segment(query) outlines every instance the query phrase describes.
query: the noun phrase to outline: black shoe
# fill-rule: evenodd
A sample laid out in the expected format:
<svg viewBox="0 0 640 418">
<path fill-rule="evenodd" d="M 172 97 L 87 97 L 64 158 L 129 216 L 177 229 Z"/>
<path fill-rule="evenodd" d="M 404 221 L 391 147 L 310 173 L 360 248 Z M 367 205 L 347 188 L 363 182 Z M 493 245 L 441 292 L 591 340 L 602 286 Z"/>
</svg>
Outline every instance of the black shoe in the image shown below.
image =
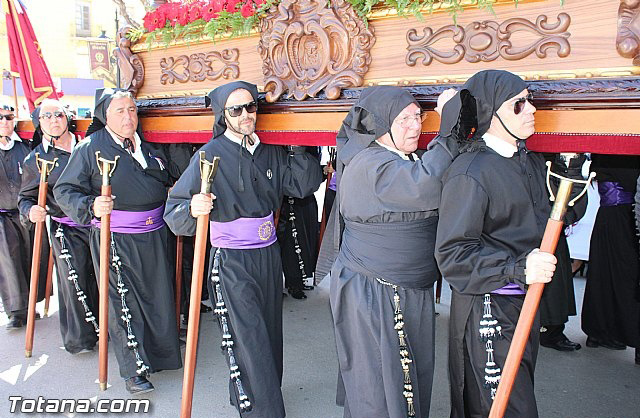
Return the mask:
<svg viewBox="0 0 640 418">
<path fill-rule="evenodd" d="M 21 328 L 24 326 L 26 321 L 22 318 L 18 316 L 11 316 L 8 323 L 5 328 L 8 330 L 13 330 Z"/>
<path fill-rule="evenodd" d="M 303 290 L 301 289 L 294 289 L 290 288 L 289 287 L 288 292 L 293 298 L 298 299 L 306 299 L 307 297 Z"/>
<path fill-rule="evenodd" d="M 626 345 L 613 340 L 602 340 L 592 337 L 588 337 L 586 342 L 586 346 L 591 348 L 602 347 L 613 350 L 626 350 Z"/>
<path fill-rule="evenodd" d="M 148 381 L 146 377 L 142 376 L 136 376 L 125 380 L 125 385 L 128 392 L 132 394 L 142 394 L 150 392 L 154 390 L 154 386 Z"/>
<path fill-rule="evenodd" d="M 573 342 L 566 338 L 565 338 L 552 343 L 540 341 L 540 345 L 545 347 L 554 349 L 560 351 L 576 351 L 581 349 L 581 344 Z"/>
</svg>

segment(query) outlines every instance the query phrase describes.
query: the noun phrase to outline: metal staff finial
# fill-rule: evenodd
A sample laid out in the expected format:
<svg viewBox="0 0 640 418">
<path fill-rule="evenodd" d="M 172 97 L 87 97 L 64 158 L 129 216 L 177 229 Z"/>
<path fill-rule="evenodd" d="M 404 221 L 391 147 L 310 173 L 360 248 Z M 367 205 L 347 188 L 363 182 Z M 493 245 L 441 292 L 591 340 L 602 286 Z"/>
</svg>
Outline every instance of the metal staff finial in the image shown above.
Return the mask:
<svg viewBox="0 0 640 418">
<path fill-rule="evenodd" d="M 119 156 L 115 156 L 114 160 L 108 160 L 104 158 L 100 157 L 100 151 L 95 152 L 97 164 L 101 175 L 102 175 L 102 185 L 105 186 L 109 185 L 109 179 L 112 175 L 116 167 L 117 160 L 119 159 Z"/>
<path fill-rule="evenodd" d="M 200 192 L 204 194 L 209 193 L 210 184 L 213 177 L 215 176 L 220 158 L 215 156 L 211 162 L 206 159 L 206 155 L 205 151 L 199 151 L 199 164 L 201 176 L 201 188 Z"/>
<path fill-rule="evenodd" d="M 546 163 L 547 167 L 546 182 L 550 201 L 555 202 L 550 217 L 552 219 L 561 220 L 567 208 L 567 206 L 572 207 L 576 201 L 582 197 L 587 191 L 589 185 L 596 174 L 595 172 L 591 172 L 586 180 L 571 179 L 560 175 L 551 171 L 552 162 L 548 161 Z M 574 184 L 579 184 L 583 185 L 582 191 L 576 196 L 573 199 L 569 200 L 572 188 Z M 550 183 L 550 178 L 553 177 L 557 178 L 561 181 L 557 192 L 554 196 Z M 564 158 L 571 158 L 576 154 L 566 154 Z"/>
<path fill-rule="evenodd" d="M 43 158 L 40 158 L 39 153 L 35 153 L 36 165 L 38 170 L 40 174 L 40 181 L 45 182 L 47 178 L 50 174 L 56 164 L 58 159 L 57 157 L 50 161 Z"/>
</svg>

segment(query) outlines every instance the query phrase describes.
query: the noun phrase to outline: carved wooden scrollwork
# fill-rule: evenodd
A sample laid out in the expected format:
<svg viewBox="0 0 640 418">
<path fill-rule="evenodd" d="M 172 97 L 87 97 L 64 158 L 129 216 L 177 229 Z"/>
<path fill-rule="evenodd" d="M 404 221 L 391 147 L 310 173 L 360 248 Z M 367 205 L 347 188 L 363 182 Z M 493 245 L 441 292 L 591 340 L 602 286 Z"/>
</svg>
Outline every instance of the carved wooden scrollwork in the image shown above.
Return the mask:
<svg viewBox="0 0 640 418">
<path fill-rule="evenodd" d="M 548 51 L 556 49 L 558 57 L 567 57 L 570 52 L 570 45 L 568 39 L 570 34 L 567 30 L 571 21 L 570 15 L 561 12 L 557 18 L 557 22 L 549 22 L 547 15 L 539 15 L 535 22 L 522 18 L 512 18 L 500 23 L 493 21 L 472 22 L 464 28 L 458 25 L 448 25 L 435 30 L 429 27 L 422 28 L 422 36 L 415 27 L 407 31 L 406 38 L 408 45 L 405 63 L 409 66 L 414 66 L 419 62 L 426 66 L 431 64 L 434 59 L 445 64 L 455 64 L 463 59 L 472 63 L 483 61 L 488 62 L 501 58 L 514 61 L 522 59 L 534 53 L 540 58 L 546 58 Z M 536 41 L 523 41 L 523 45 L 515 45 L 511 37 L 518 32 L 527 32 L 536 36 Z M 454 47 L 448 50 L 439 50 L 435 44 L 444 39 L 449 39 L 456 43 Z"/>
<path fill-rule="evenodd" d="M 621 0 L 618 12 L 618 31 L 616 41 L 616 47 L 619 54 L 626 58 L 633 58 L 633 65 L 640 66 L 640 0 Z"/>
<path fill-rule="evenodd" d="M 220 52 L 214 51 L 203 53 L 195 53 L 188 56 L 182 55 L 175 58 L 174 57 L 162 58 L 160 62 L 161 72 L 160 82 L 164 85 L 168 83 L 172 84 L 176 81 L 180 83 L 192 82 L 213 81 L 221 78 L 228 79 L 237 79 L 239 76 L 239 62 L 238 64 L 239 51 L 236 47 L 232 49 L 225 49 Z"/>
<path fill-rule="evenodd" d="M 346 0 L 331 0 L 330 7 L 328 0 L 283 0 L 279 5 L 271 8 L 268 16 L 261 20 L 261 39 L 258 47 L 263 63 L 266 97 L 267 102 L 275 102 L 286 92 L 298 100 L 314 96 L 324 89 L 327 99 L 337 99 L 344 88 L 357 87 L 362 85 L 371 60 L 370 50 L 375 42 L 373 29 L 366 26 Z"/>
<path fill-rule="evenodd" d="M 116 41 L 118 47 L 114 49 L 113 54 L 117 59 L 118 66 L 120 70 L 120 83 L 121 87 L 131 92 L 135 95 L 144 82 L 144 66 L 138 55 L 131 53 L 131 41 L 125 37 L 126 33 L 131 30 L 131 26 L 125 26 L 118 30 L 116 37 Z"/>
</svg>

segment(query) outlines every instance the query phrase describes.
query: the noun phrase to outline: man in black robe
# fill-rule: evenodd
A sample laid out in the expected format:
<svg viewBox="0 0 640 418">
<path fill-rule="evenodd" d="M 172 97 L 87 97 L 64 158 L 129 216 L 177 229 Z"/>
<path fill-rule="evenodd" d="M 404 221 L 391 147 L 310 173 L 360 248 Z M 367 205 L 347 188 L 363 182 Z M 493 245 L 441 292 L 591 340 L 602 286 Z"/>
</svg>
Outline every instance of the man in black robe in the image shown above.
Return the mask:
<svg viewBox="0 0 640 418">
<path fill-rule="evenodd" d="M 18 197 L 23 169 L 23 161 L 29 153 L 29 147 L 23 143 L 14 130 L 16 121 L 13 107 L 8 105 L 0 104 L 0 251 L 2 255 L 0 259 L 0 295 L 5 313 L 10 317 L 6 329 L 11 330 L 23 327 L 26 321 L 28 305 L 30 272 L 32 255 L 32 246 L 28 228 L 21 224 L 18 209 Z"/>
<path fill-rule="evenodd" d="M 438 138 L 431 143 L 428 151 L 419 158 L 415 155 L 424 115 L 412 95 L 398 87 L 383 86 L 367 88 L 344 120 L 337 138 L 337 196 L 333 211 L 340 216 L 340 223 L 344 226 L 338 255 L 330 272 L 330 298 L 340 370 L 345 392 L 344 417 L 376 418 L 429 417 L 434 368 L 435 309 L 433 285 L 437 278 L 437 267 L 433 257 L 441 187 L 441 176 L 457 154 L 457 142 Z"/>
<path fill-rule="evenodd" d="M 525 82 L 520 77 L 505 71 L 489 70 L 476 73 L 444 107 L 440 135 L 455 135 L 462 142 L 461 153 L 444 176 L 435 254 L 442 274 L 452 287 L 449 346 L 449 369 L 452 407 L 451 417 L 472 417 L 488 415 L 522 305 L 527 284 L 550 282 L 555 269 L 556 259 L 553 254 L 539 252 L 537 248 L 541 241 L 550 210 L 545 182 L 545 162 L 541 155 L 527 152 L 524 141 L 534 132 L 534 108 Z M 538 417 L 534 391 L 534 372 L 539 342 L 539 318 L 534 323 L 511 395 L 505 417 Z M 562 171 L 572 176 L 580 177 L 580 163 L 573 160 L 571 166 Z"/>
<path fill-rule="evenodd" d="M 28 156 L 24 163 L 22 184 L 19 197 L 19 207 L 23 222 L 35 223 L 44 221 L 48 213 L 51 217 L 50 237 L 57 273 L 60 329 L 65 349 L 72 354 L 88 352 L 92 351 L 98 339 L 98 288 L 90 253 L 89 238 L 90 225 L 78 225 L 65 215 L 58 205 L 53 194 L 53 188 L 69 160 L 72 151 L 78 140 L 69 130 L 70 119 L 60 101 L 47 99 L 32 113 L 32 121 L 36 130 L 40 132 L 42 141 Z M 47 191 L 46 208 L 37 205 L 40 178 L 37 159 L 55 162 L 47 178 L 48 187 Z"/>
<path fill-rule="evenodd" d="M 91 234 L 91 250 L 97 278 L 99 274 L 100 235 L 99 218 L 111 212 L 111 233 L 109 277 L 109 334 L 127 390 L 132 393 L 143 393 L 154 389 L 147 379 L 148 374 L 161 370 L 181 368 L 181 361 L 174 306 L 173 272 L 169 264 L 167 251 L 168 231 L 162 217 L 167 190 L 168 175 L 161 160 L 147 142 L 142 141 L 136 131 L 138 124 L 137 109 L 129 92 L 100 89 L 96 93 L 95 119 L 88 131 L 91 135 L 75 148 L 67 165 L 54 187 L 54 197 L 65 214 L 78 224 L 92 223 Z M 96 161 L 96 151 L 102 159 L 111 160 L 119 157 L 110 179 L 113 197 L 100 197 L 102 177 Z"/>
<path fill-rule="evenodd" d="M 167 223 L 176 235 L 194 235 L 197 216 L 210 213 L 211 249 L 209 290 L 222 331 L 222 345 L 230 367 L 230 398 L 240 414 L 257 418 L 281 418 L 285 416 L 281 387 L 283 367 L 282 342 L 282 265 L 273 222 L 273 214 L 281 203 L 284 195 L 301 198 L 314 193 L 321 181 L 321 172 L 318 160 L 305 152 L 303 147 L 290 147 L 289 153 L 282 147 L 262 144 L 255 132 L 258 93 L 255 85 L 238 80 L 216 88 L 207 97 L 215 116 L 212 139 L 201 148 L 209 162 L 216 156 L 220 157 L 217 173 L 210 189 L 216 199 L 214 204 L 211 196 L 199 193 L 201 183 L 198 153 L 194 157 L 186 170 L 170 192 L 164 217 Z"/>
</svg>

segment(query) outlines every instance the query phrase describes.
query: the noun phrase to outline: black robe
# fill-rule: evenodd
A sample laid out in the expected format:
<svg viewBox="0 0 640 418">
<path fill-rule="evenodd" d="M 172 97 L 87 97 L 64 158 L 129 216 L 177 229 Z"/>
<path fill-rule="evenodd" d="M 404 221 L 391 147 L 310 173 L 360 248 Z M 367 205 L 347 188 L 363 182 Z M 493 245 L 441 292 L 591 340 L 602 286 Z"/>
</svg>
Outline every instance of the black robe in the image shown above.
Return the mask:
<svg viewBox="0 0 640 418">
<path fill-rule="evenodd" d="M 86 227 L 73 227 L 51 219 L 49 238 L 52 248 L 57 272 L 60 330 L 65 349 L 71 353 L 76 353 L 84 349 L 91 349 L 97 343 L 98 315 L 99 311 L 98 287 L 90 252 L 90 229 Z M 40 175 L 36 162 L 36 153 L 43 159 L 50 161 L 57 160 L 47 179 L 47 213 L 53 217 L 62 218 L 66 216 L 55 200 L 53 188 L 69 160 L 70 152 L 49 146 L 46 153 L 41 143 L 28 156 L 24 164 L 22 184 L 19 196 L 19 207 L 23 223 L 31 224 L 29 220 L 29 212 L 33 205 L 37 205 Z"/>
<path fill-rule="evenodd" d="M 396 308 L 394 297 L 397 291 L 404 327 L 404 339 L 410 360 L 409 375 L 416 417 L 428 417 L 433 383 L 435 323 L 433 284 L 437 278 L 437 269 L 433 255 L 441 185 L 440 177 L 451 162 L 451 153 L 437 143 L 416 162 L 403 159 L 397 154 L 373 143 L 349 161 L 340 180 L 339 207 L 345 226 L 339 253 L 330 272 L 331 287 L 330 296 L 340 371 L 345 391 L 344 416 L 367 418 L 405 418 L 409 407 L 405 394 L 406 383 L 401 361 L 401 346 L 398 335 Z M 397 285 L 396 291 L 388 284 Z"/>
<path fill-rule="evenodd" d="M 163 369 L 177 369 L 181 367 L 181 361 L 175 314 L 173 284 L 173 272 L 169 265 L 167 251 L 168 229 L 164 226 L 154 231 L 136 234 L 112 233 L 109 285 L 109 333 L 119 366 L 121 375 L 124 379 Z M 100 151 L 100 157 L 110 160 L 120 156 L 111 178 L 112 192 L 114 196 L 114 210 L 137 211 L 147 211 L 163 205 L 166 195 L 168 176 L 149 144 L 142 141 L 141 148 L 148 166 L 145 170 L 127 151 L 117 144 L 105 128 L 96 132 L 77 146 L 54 188 L 55 199 L 64 212 L 79 224 L 88 224 L 92 218 L 92 206 L 95 199 L 100 193 L 102 178 L 96 162 L 96 151 Z M 95 275 L 99 277 L 100 229 L 91 227 L 91 252 L 95 268 Z M 123 299 L 118 291 L 118 275 L 116 271 L 114 253 L 119 257 L 122 283 L 127 290 Z M 129 310 L 131 333 L 122 317 L 125 306 Z M 138 343 L 136 348 L 129 348 L 127 343 L 132 339 L 129 335 Z"/>
<path fill-rule="evenodd" d="M 436 246 L 436 258 L 444 278 L 451 284 L 452 292 L 449 345 L 449 368 L 452 408 L 450 417 L 487 416 L 492 402 L 492 391 L 497 385 L 488 384 L 485 375 L 488 352 L 487 342 L 480 337 L 479 325 L 484 313 L 485 295 L 514 282 L 524 290 L 526 281 L 524 270 L 528 253 L 539 247 L 550 211 L 545 180 L 545 163 L 541 155 L 528 152 L 525 168 L 522 167 L 517 153 L 511 158 L 502 157 L 492 149 L 479 146 L 476 151 L 462 153 L 453 163 L 443 178 L 443 188 Z M 505 416 L 510 417 L 537 417 L 537 409 L 533 387 L 539 336 L 539 317 L 537 315 L 527 344 Z M 491 340 L 496 366 L 501 369 L 507 354 L 524 297 L 490 294 L 490 312 L 501 327 L 502 338 L 496 337 Z"/>
<path fill-rule="evenodd" d="M 212 248 L 210 259 L 210 272 L 217 254 L 219 258 L 218 274 L 223 298 L 228 311 L 229 327 L 234 343 L 233 348 L 243 387 L 253 409 L 245 415 L 256 418 L 281 418 L 285 416 L 283 400 L 280 388 L 283 368 L 282 347 L 282 268 L 279 246 L 275 243 L 266 247 L 248 250 Z M 210 221 L 227 222 L 242 218 L 262 218 L 277 210 L 284 195 L 301 198 L 314 193 L 321 181 L 321 172 L 318 160 L 308 154 L 287 154 L 282 147 L 259 144 L 253 154 L 223 135 L 219 135 L 202 147 L 209 162 L 216 156 L 220 157 L 218 170 L 210 191 L 217 196 L 210 217 Z M 191 216 L 189 207 L 192 196 L 200 191 L 199 154 L 195 154 L 186 170 L 170 192 L 165 211 L 165 220 L 175 235 L 195 235 L 196 219 Z M 241 403 L 234 382 L 230 382 L 231 401 L 238 407 Z M 208 279 L 209 291 L 214 305 L 217 297 Z"/>
<path fill-rule="evenodd" d="M 21 224 L 18 209 L 18 194 L 20 187 L 23 162 L 29 151 L 28 146 L 16 140 L 10 150 L 0 150 L 0 251 L 3 255 L 0 259 L 0 295 L 5 312 L 10 316 L 19 316 L 26 318 L 28 305 L 30 273 L 32 254 L 32 245 L 28 228 Z M 45 262 L 49 256 L 43 254 Z M 44 271 L 46 275 L 46 262 Z"/>
<path fill-rule="evenodd" d="M 637 298 L 640 275 L 640 264 L 638 258 L 638 243 L 634 226 L 634 217 L 632 203 L 613 206 L 601 205 L 596 216 L 590 244 L 589 262 L 582 314 L 582 329 L 588 336 L 607 341 L 612 340 L 634 347 L 640 347 L 640 302 Z M 636 181 L 640 173 L 640 156 L 616 156 L 594 155 L 591 170 L 596 172 L 597 181 L 618 182 L 625 191 L 632 194 L 636 192 Z"/>
</svg>

